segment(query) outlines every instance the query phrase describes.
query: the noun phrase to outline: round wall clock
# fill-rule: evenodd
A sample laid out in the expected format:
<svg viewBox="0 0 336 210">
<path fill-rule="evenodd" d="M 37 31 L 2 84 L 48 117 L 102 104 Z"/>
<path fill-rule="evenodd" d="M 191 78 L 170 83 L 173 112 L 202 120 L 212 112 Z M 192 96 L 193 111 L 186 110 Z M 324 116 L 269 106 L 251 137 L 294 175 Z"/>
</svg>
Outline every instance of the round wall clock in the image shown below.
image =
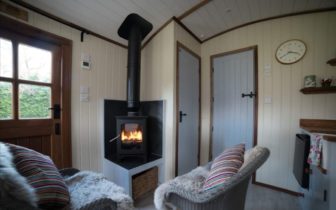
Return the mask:
<svg viewBox="0 0 336 210">
<path fill-rule="evenodd" d="M 292 64 L 297 62 L 303 58 L 305 54 L 307 49 L 305 44 L 303 41 L 295 39 L 291 39 L 293 40 L 288 40 L 283 43 L 277 48 L 275 56 L 278 61 L 283 64 Z"/>
</svg>

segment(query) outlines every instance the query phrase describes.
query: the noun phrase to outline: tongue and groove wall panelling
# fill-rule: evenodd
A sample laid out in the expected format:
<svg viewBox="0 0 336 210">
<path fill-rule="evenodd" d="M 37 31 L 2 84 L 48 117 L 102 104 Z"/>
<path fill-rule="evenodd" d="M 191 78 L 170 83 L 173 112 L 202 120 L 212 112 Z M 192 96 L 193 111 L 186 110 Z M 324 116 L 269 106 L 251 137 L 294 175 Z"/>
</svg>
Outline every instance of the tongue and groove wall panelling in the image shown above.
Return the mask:
<svg viewBox="0 0 336 210">
<path fill-rule="evenodd" d="M 174 24 L 172 21 L 163 29 L 142 49 L 141 66 L 141 85 L 140 98 L 142 101 L 157 100 L 164 100 L 164 109 L 163 148 L 164 172 L 159 171 L 161 177 L 163 174 L 165 181 L 174 177 L 175 163 L 175 124 L 176 120 L 175 113 L 175 62 L 175 47 Z"/>
</svg>

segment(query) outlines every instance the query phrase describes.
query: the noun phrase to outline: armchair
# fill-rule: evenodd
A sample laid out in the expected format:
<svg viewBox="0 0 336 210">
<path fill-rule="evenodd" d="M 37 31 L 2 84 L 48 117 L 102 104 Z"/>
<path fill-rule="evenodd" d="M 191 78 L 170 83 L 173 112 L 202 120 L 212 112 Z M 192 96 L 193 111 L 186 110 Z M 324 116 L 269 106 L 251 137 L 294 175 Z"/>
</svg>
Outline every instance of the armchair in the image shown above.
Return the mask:
<svg viewBox="0 0 336 210">
<path fill-rule="evenodd" d="M 202 183 L 206 177 L 206 171 L 209 171 L 209 165 L 202 167 L 200 167 L 189 173 L 176 178 L 173 180 L 163 184 L 155 191 L 155 204 L 158 209 L 190 210 L 207 210 L 211 209 L 232 210 L 243 210 L 245 205 L 245 199 L 251 175 L 268 159 L 270 153 L 267 148 L 256 146 L 245 153 L 245 161 L 242 167 L 240 168 L 238 173 L 233 176 L 226 182 L 222 186 L 205 191 L 202 190 Z M 200 179 L 200 176 L 202 180 L 198 182 L 197 180 L 191 181 L 192 184 L 196 186 L 194 189 L 186 188 L 184 183 L 179 183 L 179 180 L 186 180 L 191 178 Z M 201 171 L 201 174 L 195 176 L 196 171 Z"/>
</svg>

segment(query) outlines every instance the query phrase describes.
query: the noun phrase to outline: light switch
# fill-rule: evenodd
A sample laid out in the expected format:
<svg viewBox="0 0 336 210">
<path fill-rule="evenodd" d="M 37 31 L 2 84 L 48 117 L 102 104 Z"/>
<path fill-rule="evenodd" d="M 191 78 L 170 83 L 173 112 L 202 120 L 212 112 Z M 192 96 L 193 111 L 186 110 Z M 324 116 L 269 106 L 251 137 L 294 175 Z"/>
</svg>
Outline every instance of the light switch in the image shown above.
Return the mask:
<svg viewBox="0 0 336 210">
<path fill-rule="evenodd" d="M 272 97 L 271 96 L 267 96 L 265 97 L 264 98 L 264 103 L 267 104 L 272 104 Z"/>
<path fill-rule="evenodd" d="M 271 65 L 269 64 L 265 64 L 264 67 L 264 69 L 271 69 Z"/>
<path fill-rule="evenodd" d="M 264 76 L 266 77 L 270 77 L 271 75 L 271 65 L 270 64 L 266 64 L 264 67 Z"/>
<path fill-rule="evenodd" d="M 80 86 L 80 93 L 83 94 L 88 94 L 89 92 L 89 87 L 87 86 Z"/>
<path fill-rule="evenodd" d="M 80 94 L 80 101 L 83 102 L 89 102 L 89 94 Z"/>
</svg>

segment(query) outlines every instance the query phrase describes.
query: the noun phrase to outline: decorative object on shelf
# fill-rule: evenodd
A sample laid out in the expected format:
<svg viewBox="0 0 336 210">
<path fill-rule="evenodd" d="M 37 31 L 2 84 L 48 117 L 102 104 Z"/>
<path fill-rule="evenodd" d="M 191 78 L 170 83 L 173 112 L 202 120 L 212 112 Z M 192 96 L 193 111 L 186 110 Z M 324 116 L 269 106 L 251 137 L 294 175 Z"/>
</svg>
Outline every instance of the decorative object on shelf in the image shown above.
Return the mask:
<svg viewBox="0 0 336 210">
<path fill-rule="evenodd" d="M 296 39 L 291 39 L 293 40 L 288 40 L 280 44 L 276 51 L 276 52 L 275 56 L 278 61 L 279 62 L 283 64 L 292 64 L 297 62 L 303 58 L 305 54 L 307 49 L 306 45 L 303 41 Z"/>
<path fill-rule="evenodd" d="M 304 87 L 316 87 L 316 75 L 307 75 L 309 76 L 305 76 L 304 79 Z"/>
<path fill-rule="evenodd" d="M 321 80 L 321 86 L 324 87 L 331 87 L 332 79 L 330 78 L 324 78 L 322 79 Z"/>
<path fill-rule="evenodd" d="M 327 64 L 328 64 L 332 66 L 336 66 L 336 58 L 334 58 L 329 60 L 328 59 Z"/>
</svg>

